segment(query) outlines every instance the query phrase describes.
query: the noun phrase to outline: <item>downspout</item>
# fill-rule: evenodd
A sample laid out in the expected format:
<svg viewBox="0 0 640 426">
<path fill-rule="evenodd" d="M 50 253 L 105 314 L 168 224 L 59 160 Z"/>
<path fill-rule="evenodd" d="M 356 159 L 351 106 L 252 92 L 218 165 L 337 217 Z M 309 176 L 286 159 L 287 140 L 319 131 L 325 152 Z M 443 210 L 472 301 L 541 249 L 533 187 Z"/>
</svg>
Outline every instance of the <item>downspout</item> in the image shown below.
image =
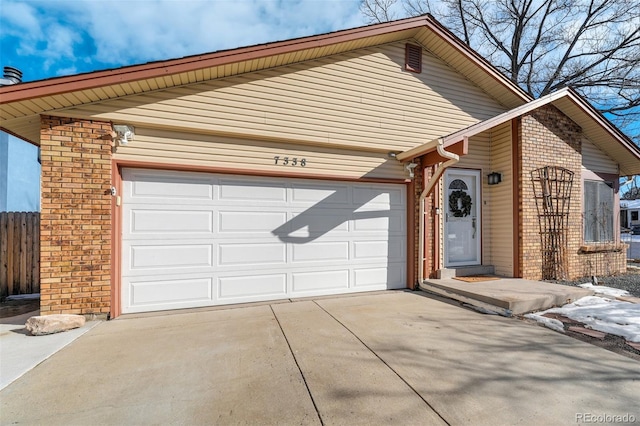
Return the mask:
<svg viewBox="0 0 640 426">
<path fill-rule="evenodd" d="M 431 192 L 443 173 L 446 169 L 459 161 L 459 155 L 444 150 L 444 142 L 442 138 L 439 138 L 436 147 L 438 154 L 442 157 L 448 159 L 437 168 L 434 174 L 430 179 L 426 187 L 422 192 L 419 199 L 420 213 L 419 218 L 419 258 L 418 285 L 420 285 L 424 279 L 425 243 L 425 199 Z"/>
</svg>

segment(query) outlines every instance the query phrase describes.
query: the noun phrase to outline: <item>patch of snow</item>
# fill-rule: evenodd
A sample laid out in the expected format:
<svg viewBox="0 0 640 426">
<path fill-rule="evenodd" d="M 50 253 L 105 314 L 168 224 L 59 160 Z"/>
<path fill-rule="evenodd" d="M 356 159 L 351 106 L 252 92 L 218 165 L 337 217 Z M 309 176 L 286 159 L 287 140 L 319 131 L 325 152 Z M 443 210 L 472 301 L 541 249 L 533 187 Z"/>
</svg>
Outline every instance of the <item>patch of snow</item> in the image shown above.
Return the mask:
<svg viewBox="0 0 640 426">
<path fill-rule="evenodd" d="M 541 316 L 547 313 L 556 313 L 580 322 L 584 324 L 588 328 L 623 337 L 628 341 L 640 343 L 640 304 L 637 304 L 609 299 L 597 296 L 588 296 L 580 299 L 573 303 L 557 308 L 553 308 L 545 311 L 527 315 L 528 318 L 534 319 L 547 325 L 548 318 Z M 539 318 L 545 318 L 541 321 Z"/>
<path fill-rule="evenodd" d="M 536 313 L 526 314 L 525 317 L 536 321 L 542 324 L 546 327 L 556 331 L 563 332 L 564 334 L 564 326 L 562 322 L 556 319 L 545 317 L 543 315 Z"/>
<path fill-rule="evenodd" d="M 589 283 L 585 283 L 578 286 L 580 287 L 594 291 L 596 293 L 615 297 L 632 296 L 628 291 L 604 286 L 596 285 Z"/>
</svg>

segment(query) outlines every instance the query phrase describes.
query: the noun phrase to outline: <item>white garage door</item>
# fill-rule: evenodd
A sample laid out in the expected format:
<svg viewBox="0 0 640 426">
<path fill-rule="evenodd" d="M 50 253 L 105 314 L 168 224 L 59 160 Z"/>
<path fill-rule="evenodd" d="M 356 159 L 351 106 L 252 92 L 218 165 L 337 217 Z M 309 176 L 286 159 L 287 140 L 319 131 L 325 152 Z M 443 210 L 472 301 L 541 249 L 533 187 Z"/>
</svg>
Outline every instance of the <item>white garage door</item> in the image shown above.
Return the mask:
<svg viewBox="0 0 640 426">
<path fill-rule="evenodd" d="M 128 313 L 376 290 L 406 287 L 406 230 L 405 189 L 404 185 L 351 183 L 293 179 L 264 178 L 150 170 L 125 169 L 123 173 L 122 282 L 122 313 Z"/>
</svg>

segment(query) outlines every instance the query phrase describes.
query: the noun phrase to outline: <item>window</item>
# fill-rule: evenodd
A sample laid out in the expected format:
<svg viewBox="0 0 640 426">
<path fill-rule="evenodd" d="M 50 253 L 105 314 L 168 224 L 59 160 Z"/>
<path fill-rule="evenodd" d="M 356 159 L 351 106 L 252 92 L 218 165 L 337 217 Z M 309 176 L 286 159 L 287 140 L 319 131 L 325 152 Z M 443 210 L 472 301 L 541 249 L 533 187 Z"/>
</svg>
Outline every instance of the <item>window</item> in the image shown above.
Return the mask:
<svg viewBox="0 0 640 426">
<path fill-rule="evenodd" d="M 631 214 L 631 220 L 634 221 L 638 221 L 639 216 L 639 212 L 637 211 L 632 211 Z"/>
<path fill-rule="evenodd" d="M 609 242 L 614 240 L 613 211 L 614 213 L 614 195 L 613 184 L 610 182 L 584 180 L 584 208 L 583 212 L 584 222 L 584 238 L 585 242 Z"/>
</svg>

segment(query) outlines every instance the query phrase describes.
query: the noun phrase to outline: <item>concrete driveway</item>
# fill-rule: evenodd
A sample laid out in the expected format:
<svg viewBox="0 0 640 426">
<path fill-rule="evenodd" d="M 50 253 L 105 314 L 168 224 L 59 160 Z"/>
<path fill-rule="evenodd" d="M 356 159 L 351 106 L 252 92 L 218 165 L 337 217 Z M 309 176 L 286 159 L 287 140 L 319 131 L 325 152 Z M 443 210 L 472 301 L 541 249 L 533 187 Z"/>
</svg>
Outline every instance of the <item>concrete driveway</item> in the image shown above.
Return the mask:
<svg viewBox="0 0 640 426">
<path fill-rule="evenodd" d="M 640 422 L 640 363 L 608 351 L 517 319 L 479 314 L 415 292 L 398 291 L 138 318 L 124 318 L 100 324 L 0 392 L 2 424 L 183 424 L 187 425 L 208 424 L 493 424 L 575 424 L 624 419 Z"/>
</svg>

